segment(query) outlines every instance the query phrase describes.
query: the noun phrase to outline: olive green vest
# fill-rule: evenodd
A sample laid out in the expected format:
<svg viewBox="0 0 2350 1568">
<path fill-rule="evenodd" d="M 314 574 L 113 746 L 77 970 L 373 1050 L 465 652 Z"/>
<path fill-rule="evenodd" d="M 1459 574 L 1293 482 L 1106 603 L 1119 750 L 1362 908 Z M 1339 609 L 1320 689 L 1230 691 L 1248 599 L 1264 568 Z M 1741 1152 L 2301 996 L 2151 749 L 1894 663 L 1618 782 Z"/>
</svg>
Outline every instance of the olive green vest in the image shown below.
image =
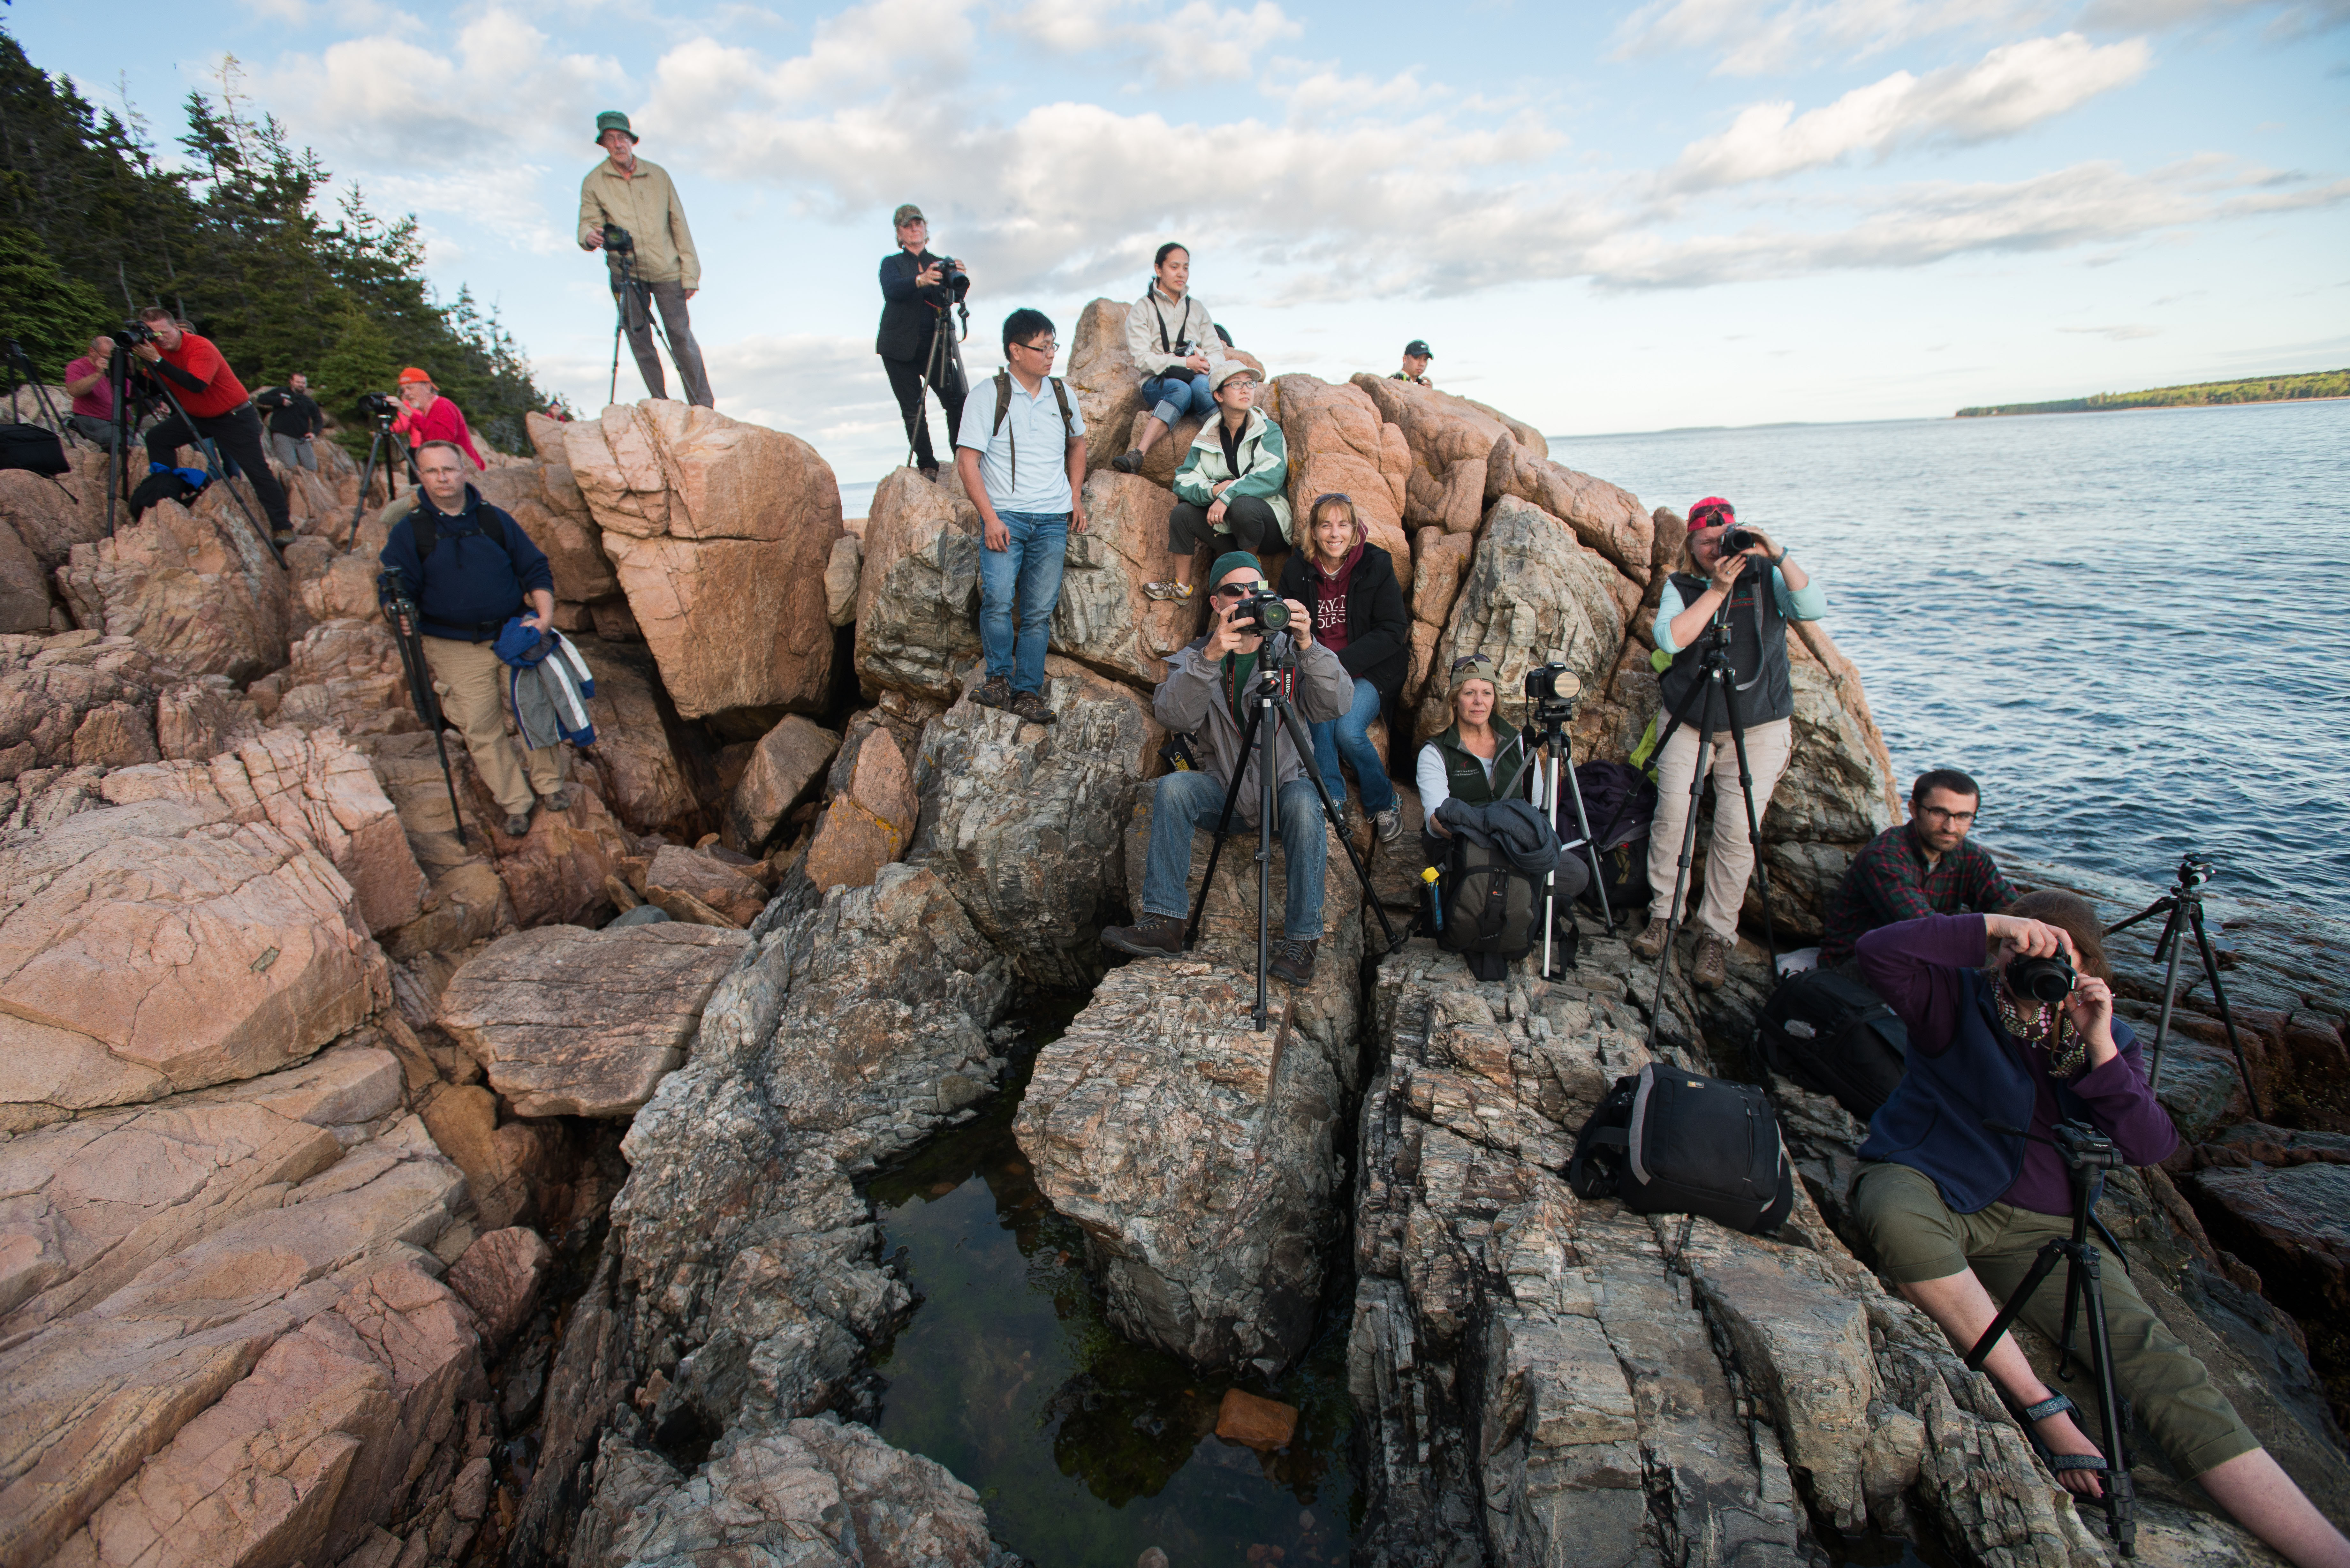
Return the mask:
<svg viewBox="0 0 2350 1568">
<path fill-rule="evenodd" d="M 1496 717 L 1491 722 L 1497 742 L 1492 781 L 1488 784 L 1483 762 L 1461 745 L 1458 722 L 1432 740 L 1445 762 L 1448 794 L 1467 804 L 1480 805 L 1509 797 L 1525 762 L 1525 751 L 1513 746 L 1518 732 Z"/>
</svg>

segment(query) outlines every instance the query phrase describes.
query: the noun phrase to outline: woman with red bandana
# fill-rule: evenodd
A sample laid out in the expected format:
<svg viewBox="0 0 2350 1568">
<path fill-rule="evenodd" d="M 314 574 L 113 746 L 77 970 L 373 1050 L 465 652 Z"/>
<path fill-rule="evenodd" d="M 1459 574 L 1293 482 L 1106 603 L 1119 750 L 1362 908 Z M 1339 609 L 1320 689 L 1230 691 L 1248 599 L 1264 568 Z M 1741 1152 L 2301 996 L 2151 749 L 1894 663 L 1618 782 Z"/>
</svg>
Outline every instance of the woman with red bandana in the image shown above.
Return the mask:
<svg viewBox="0 0 2350 1568">
<path fill-rule="evenodd" d="M 440 395 L 429 374 L 420 368 L 411 367 L 400 372 L 399 396 L 406 406 L 393 422 L 392 431 L 407 439 L 412 450 L 434 441 L 452 441 L 465 452 L 478 471 L 487 466 L 472 441 L 465 418 L 454 402 Z"/>
</svg>

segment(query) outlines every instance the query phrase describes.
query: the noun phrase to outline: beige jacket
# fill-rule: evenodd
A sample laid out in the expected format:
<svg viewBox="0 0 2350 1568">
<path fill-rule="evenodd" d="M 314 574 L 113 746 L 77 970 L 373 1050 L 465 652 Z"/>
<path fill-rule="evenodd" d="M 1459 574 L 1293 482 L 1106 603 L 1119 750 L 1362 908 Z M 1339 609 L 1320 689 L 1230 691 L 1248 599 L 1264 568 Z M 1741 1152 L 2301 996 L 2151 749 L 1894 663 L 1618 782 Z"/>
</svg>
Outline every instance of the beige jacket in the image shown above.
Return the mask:
<svg viewBox="0 0 2350 1568">
<path fill-rule="evenodd" d="M 1160 348 L 1160 324 L 1163 317 L 1170 349 L 1178 349 L 1185 337 L 1210 359 L 1211 384 L 1214 366 L 1226 357 L 1207 306 L 1188 292 L 1183 301 L 1171 306 L 1154 288 L 1130 307 L 1127 320 L 1127 343 L 1130 357 L 1147 376 L 1159 376 L 1180 362 L 1185 355 Z"/>
<path fill-rule="evenodd" d="M 582 182 L 577 237 L 583 250 L 608 223 L 629 231 L 635 244 L 635 275 L 645 282 L 679 282 L 689 290 L 700 287 L 699 257 L 672 182 L 663 168 L 639 158 L 633 176 L 624 177 L 608 158 L 590 171 Z"/>
</svg>

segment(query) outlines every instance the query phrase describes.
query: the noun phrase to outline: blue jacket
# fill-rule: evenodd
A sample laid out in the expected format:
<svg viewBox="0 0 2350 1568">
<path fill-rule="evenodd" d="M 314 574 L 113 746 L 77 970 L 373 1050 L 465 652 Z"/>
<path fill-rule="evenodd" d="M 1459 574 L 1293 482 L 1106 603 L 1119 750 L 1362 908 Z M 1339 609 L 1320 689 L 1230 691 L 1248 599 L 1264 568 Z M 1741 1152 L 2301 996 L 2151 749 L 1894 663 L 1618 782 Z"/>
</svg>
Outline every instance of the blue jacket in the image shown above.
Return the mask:
<svg viewBox="0 0 2350 1568">
<path fill-rule="evenodd" d="M 424 635 L 472 642 L 494 640 L 508 618 L 523 611 L 529 589 L 554 590 L 548 559 L 508 514 L 484 500 L 469 483 L 463 510 L 453 516 L 439 511 L 420 493 L 417 509 L 393 525 L 380 558 L 386 569 L 400 571 L 414 587 Z M 416 518 L 428 509 L 432 510 L 435 538 L 430 558 L 420 560 L 414 528 Z"/>
<path fill-rule="evenodd" d="M 1970 1214 L 2009 1197 L 2023 1170 L 2027 1144 L 2022 1137 L 1989 1131 L 1985 1121 L 2048 1134 L 2048 1126 L 2033 1126 L 2039 1083 L 2022 1048 L 1999 1027 L 1993 991 L 1980 973 L 1969 970 L 1958 975 L 1961 997 L 1950 1047 L 1935 1054 L 1912 1049 L 1899 1085 L 1872 1118 L 1858 1158 L 1910 1166 L 1933 1179 L 1951 1211 Z M 2051 1080 L 2058 1116 L 2115 1130 L 2064 1083 Z M 2127 1024 L 2117 1018 L 2111 1024 L 2115 1044 L 2131 1071 L 2142 1075 L 2137 1046 Z"/>
</svg>

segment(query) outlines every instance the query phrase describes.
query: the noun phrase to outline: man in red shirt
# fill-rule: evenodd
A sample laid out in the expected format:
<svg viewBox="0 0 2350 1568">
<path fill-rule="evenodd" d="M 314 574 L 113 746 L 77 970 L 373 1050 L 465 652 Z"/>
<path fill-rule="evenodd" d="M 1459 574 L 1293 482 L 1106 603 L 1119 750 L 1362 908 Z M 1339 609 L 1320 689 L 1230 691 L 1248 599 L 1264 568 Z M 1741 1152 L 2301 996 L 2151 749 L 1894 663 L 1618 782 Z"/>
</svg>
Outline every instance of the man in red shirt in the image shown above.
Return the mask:
<svg viewBox="0 0 2350 1568">
<path fill-rule="evenodd" d="M 452 400 L 439 394 L 427 371 L 413 366 L 402 370 L 399 378 L 399 396 L 405 406 L 390 428 L 407 439 L 414 450 L 432 441 L 448 441 L 459 446 L 478 471 L 487 466 L 471 440 L 468 425 L 461 410 Z"/>
<path fill-rule="evenodd" d="M 172 391 L 185 417 L 176 411 L 148 431 L 144 440 L 152 462 L 177 467 L 180 447 L 206 438 L 247 477 L 266 512 L 275 540 L 281 545 L 292 539 L 287 499 L 265 454 L 262 422 L 244 389 L 213 342 L 181 327 L 169 311 L 151 306 L 139 314 L 153 336 L 132 348 L 152 377 Z"/>
</svg>

